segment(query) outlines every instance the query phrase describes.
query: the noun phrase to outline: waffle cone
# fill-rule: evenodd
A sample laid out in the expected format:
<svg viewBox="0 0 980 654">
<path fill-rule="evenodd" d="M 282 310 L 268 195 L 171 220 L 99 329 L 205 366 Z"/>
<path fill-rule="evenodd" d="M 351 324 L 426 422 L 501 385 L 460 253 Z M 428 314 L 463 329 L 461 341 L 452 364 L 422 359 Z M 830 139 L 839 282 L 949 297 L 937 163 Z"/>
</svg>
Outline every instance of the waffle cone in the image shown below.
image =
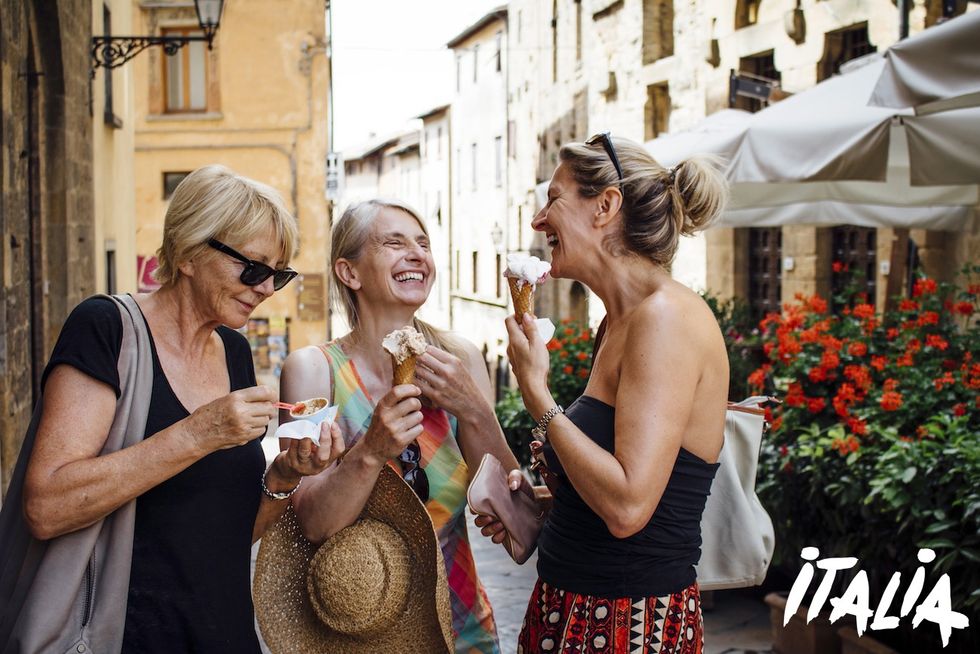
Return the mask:
<svg viewBox="0 0 980 654">
<path fill-rule="evenodd" d="M 413 355 L 408 357 L 400 363 L 392 355 L 393 373 L 393 384 L 397 385 L 414 383 L 417 355 Z"/>
<path fill-rule="evenodd" d="M 515 317 L 519 322 L 522 320 L 524 313 L 533 313 L 533 303 L 534 285 L 527 283 L 519 285 L 520 280 L 512 277 L 507 277 L 515 310 Z"/>
</svg>

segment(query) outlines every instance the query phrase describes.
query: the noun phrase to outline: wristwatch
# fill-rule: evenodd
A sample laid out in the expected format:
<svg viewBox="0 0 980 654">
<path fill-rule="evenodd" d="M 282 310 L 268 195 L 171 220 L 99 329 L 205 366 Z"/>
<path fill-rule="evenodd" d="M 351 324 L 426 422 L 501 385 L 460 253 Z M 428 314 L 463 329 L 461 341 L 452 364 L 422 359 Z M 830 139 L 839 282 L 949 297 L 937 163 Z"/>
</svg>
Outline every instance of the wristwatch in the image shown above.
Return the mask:
<svg viewBox="0 0 980 654">
<path fill-rule="evenodd" d="M 564 408 L 559 404 L 557 404 L 545 413 L 531 430 L 531 434 L 534 439 L 543 442 L 547 440 L 547 428 L 553 418 L 560 414 L 564 414 Z"/>
</svg>

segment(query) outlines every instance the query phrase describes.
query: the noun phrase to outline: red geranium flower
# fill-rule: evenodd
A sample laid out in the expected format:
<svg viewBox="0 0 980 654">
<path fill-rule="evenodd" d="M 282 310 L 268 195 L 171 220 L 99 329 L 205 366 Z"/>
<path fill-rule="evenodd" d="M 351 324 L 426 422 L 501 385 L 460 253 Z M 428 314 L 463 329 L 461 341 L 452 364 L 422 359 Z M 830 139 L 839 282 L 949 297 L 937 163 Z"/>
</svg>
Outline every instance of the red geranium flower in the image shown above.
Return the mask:
<svg viewBox="0 0 980 654">
<path fill-rule="evenodd" d="M 958 403 L 953 406 L 953 414 L 958 417 L 964 416 L 967 411 L 965 403 Z"/>
<path fill-rule="evenodd" d="M 895 411 L 902 407 L 903 401 L 902 395 L 900 393 L 893 391 L 890 391 L 883 393 L 880 403 L 881 408 L 886 411 Z"/>
<path fill-rule="evenodd" d="M 913 297 L 919 297 L 925 294 L 929 294 L 934 293 L 937 289 L 937 285 L 936 281 L 930 278 L 920 278 L 914 283 L 913 292 Z"/>
<path fill-rule="evenodd" d="M 898 307 L 900 311 L 917 311 L 919 308 L 919 303 L 913 300 L 909 299 L 902 299 Z"/>
<path fill-rule="evenodd" d="M 851 313 L 856 317 L 863 319 L 873 318 L 875 314 L 875 310 L 872 305 L 864 303 L 855 305 Z"/>
<path fill-rule="evenodd" d="M 855 341 L 849 345 L 848 349 L 848 353 L 852 356 L 857 357 L 862 357 L 867 354 L 867 345 L 863 342 L 859 341 Z"/>
<path fill-rule="evenodd" d="M 567 365 L 562 368 L 563 373 L 566 374 L 570 374 L 574 371 L 573 370 L 572 366 L 568 365 Z"/>
<path fill-rule="evenodd" d="M 955 306 L 955 312 L 961 315 L 970 316 L 974 313 L 975 309 L 974 305 L 969 302 L 964 301 L 958 302 Z"/>
<path fill-rule="evenodd" d="M 926 336 L 926 345 L 944 352 L 948 347 L 948 343 L 942 336 L 935 334 L 930 334 Z"/>
<path fill-rule="evenodd" d="M 883 371 L 886 366 L 887 362 L 887 357 L 880 355 L 872 355 L 870 365 L 874 368 L 879 371 Z"/>
<path fill-rule="evenodd" d="M 816 397 L 814 398 L 809 398 L 807 401 L 807 407 L 810 413 L 815 414 L 821 413 L 826 406 L 826 402 L 824 398 L 820 397 Z"/>
<path fill-rule="evenodd" d="M 935 312 L 930 311 L 926 311 L 921 313 L 918 319 L 918 326 L 924 326 L 932 324 L 939 324 L 939 314 Z"/>
</svg>

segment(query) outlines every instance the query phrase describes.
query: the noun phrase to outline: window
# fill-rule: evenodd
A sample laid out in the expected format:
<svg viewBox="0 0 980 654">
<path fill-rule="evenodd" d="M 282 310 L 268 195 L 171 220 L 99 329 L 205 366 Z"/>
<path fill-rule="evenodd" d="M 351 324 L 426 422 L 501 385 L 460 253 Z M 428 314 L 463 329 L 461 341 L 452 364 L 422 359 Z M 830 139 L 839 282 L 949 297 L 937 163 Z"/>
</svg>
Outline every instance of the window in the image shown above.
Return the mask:
<svg viewBox="0 0 980 654">
<path fill-rule="evenodd" d="M 164 57 L 164 73 L 166 93 L 166 111 L 175 113 L 184 112 L 199 112 L 207 110 L 207 53 L 205 41 L 193 41 L 178 50 L 175 54 Z M 203 36 L 199 30 L 186 28 L 163 30 L 163 36 Z"/>
<path fill-rule="evenodd" d="M 502 32 L 497 32 L 495 39 L 495 51 L 494 55 L 495 63 L 495 68 L 496 72 L 501 72 L 502 68 Z"/>
<path fill-rule="evenodd" d="M 522 40 L 522 11 L 519 9 L 517 12 L 517 28 L 516 35 L 517 43 L 520 44 Z"/>
<path fill-rule="evenodd" d="M 163 199 L 168 201 L 182 180 L 189 175 L 189 172 L 163 172 Z"/>
<path fill-rule="evenodd" d="M 105 261 L 106 289 L 106 294 L 113 294 L 117 292 L 117 276 L 115 256 L 116 245 L 114 241 L 111 240 L 106 242 Z"/>
<path fill-rule="evenodd" d="M 472 254 L 472 290 L 473 294 L 478 294 L 478 252 L 474 251 Z"/>
<path fill-rule="evenodd" d="M 576 24 L 576 61 L 580 62 L 582 58 L 582 0 L 575 0 Z"/>
<path fill-rule="evenodd" d="M 551 28 L 552 32 L 552 77 L 553 83 L 557 82 L 558 62 L 558 0 L 553 0 Z"/>
<path fill-rule="evenodd" d="M 461 260 L 460 251 L 456 249 L 455 256 L 455 267 L 453 272 L 454 282 L 453 286 L 457 291 L 460 286 L 460 278 Z"/>
<path fill-rule="evenodd" d="M 736 6 L 735 23 L 735 28 L 739 29 L 756 23 L 758 18 L 758 11 L 761 0 L 737 0 Z"/>
<path fill-rule="evenodd" d="M 456 56 L 456 89 L 458 93 L 461 89 L 461 76 L 462 62 L 462 58 L 461 54 L 457 53 Z"/>
<path fill-rule="evenodd" d="M 757 80 L 772 88 L 781 84 L 781 73 L 775 66 L 773 50 L 745 57 L 740 59 L 739 68 L 739 74 L 752 80 Z M 733 107 L 751 112 L 756 112 L 767 106 L 768 102 L 749 95 L 737 94 Z"/>
<path fill-rule="evenodd" d="M 436 146 L 437 150 L 437 159 L 440 160 L 442 159 L 442 139 L 443 131 L 441 126 L 437 128 Z"/>
<path fill-rule="evenodd" d="M 673 32 L 674 18 L 673 0 L 643 0 L 643 11 L 642 64 L 648 64 L 674 54 Z"/>
<path fill-rule="evenodd" d="M 495 259 L 495 278 L 496 282 L 495 293 L 497 297 L 502 297 L 502 276 L 503 272 L 502 263 L 502 255 L 498 253 Z"/>
<path fill-rule="evenodd" d="M 437 225 L 442 226 L 442 201 L 441 190 L 436 190 L 435 216 L 436 214 Z"/>
<path fill-rule="evenodd" d="M 646 116 L 645 139 L 650 140 L 668 131 L 671 102 L 668 84 L 662 83 L 648 86 L 648 98 L 646 108 Z"/>
<path fill-rule="evenodd" d="M 872 228 L 857 227 L 848 225 L 832 228 L 832 259 L 835 264 L 832 271 L 831 284 L 834 301 L 832 306 L 836 309 L 842 307 L 837 298 L 849 290 L 848 286 L 857 278 L 859 286 L 855 293 L 865 295 L 864 299 L 852 297 L 842 298 L 846 301 L 856 300 L 874 305 L 876 301 L 876 261 L 877 255 L 876 230 Z"/>
<path fill-rule="evenodd" d="M 479 52 L 479 44 L 475 44 L 473 47 L 473 82 L 477 84 L 478 78 Z"/>
<path fill-rule="evenodd" d="M 869 43 L 867 22 L 825 34 L 824 56 L 818 64 L 818 81 L 822 81 L 838 73 L 842 64 L 852 60 L 876 51 L 876 47 Z"/>
<path fill-rule="evenodd" d="M 501 187 L 503 184 L 503 156 L 503 141 L 502 136 L 497 136 L 495 139 L 495 183 L 497 187 Z"/>
<path fill-rule="evenodd" d="M 781 301 L 782 243 L 782 229 L 778 228 L 748 228 L 748 259 L 749 263 L 748 280 L 748 294 L 749 308 L 754 320 L 761 320 L 766 314 L 780 311 Z"/>
<path fill-rule="evenodd" d="M 477 144 L 473 143 L 471 146 L 471 164 L 472 190 L 475 191 L 477 190 Z"/>
</svg>

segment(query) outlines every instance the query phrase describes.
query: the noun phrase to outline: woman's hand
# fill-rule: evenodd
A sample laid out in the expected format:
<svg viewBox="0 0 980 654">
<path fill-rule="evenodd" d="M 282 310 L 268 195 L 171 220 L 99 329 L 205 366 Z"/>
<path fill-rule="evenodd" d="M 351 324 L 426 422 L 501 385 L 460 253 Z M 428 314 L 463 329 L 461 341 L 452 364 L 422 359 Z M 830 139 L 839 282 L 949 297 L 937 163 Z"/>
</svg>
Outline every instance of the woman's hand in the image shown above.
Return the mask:
<svg viewBox="0 0 980 654">
<path fill-rule="evenodd" d="M 426 352 L 419 357 L 418 361 L 421 365 L 416 368 L 416 379 L 424 397 L 437 407 L 457 417 L 486 412 L 489 407 L 486 398 L 474 379 L 466 363 L 459 358 L 434 346 L 429 346 Z"/>
<path fill-rule="evenodd" d="M 345 443 L 341 430 L 336 422 L 329 423 L 325 421 L 320 424 L 320 445 L 315 444 L 312 439 L 280 439 L 281 444 L 286 440 L 285 447 L 275 459 L 270 469 L 289 489 L 295 486 L 303 476 L 317 475 L 331 465 L 345 450 Z"/>
<path fill-rule="evenodd" d="M 547 381 L 550 365 L 550 360 L 546 345 L 540 336 L 533 318 L 528 312 L 523 315 L 523 321 L 520 326 L 513 316 L 508 316 L 505 322 L 509 337 L 507 352 L 510 363 L 516 377 L 526 407 L 533 416 L 540 416 L 554 405 L 554 401 L 548 388 Z"/>
<path fill-rule="evenodd" d="M 373 456 L 378 468 L 390 459 L 397 457 L 405 448 L 423 432 L 420 396 L 421 392 L 417 386 L 410 384 L 394 386 L 378 403 L 375 409 L 370 426 L 358 445 L 368 455 Z"/>
<path fill-rule="evenodd" d="M 551 489 L 541 486 L 532 486 L 520 470 L 514 469 L 508 475 L 508 485 L 512 492 L 523 492 L 534 498 L 542 510 L 546 512 L 550 511 L 552 505 L 553 497 Z M 492 542 L 499 544 L 505 540 L 507 533 L 502 523 L 495 516 L 477 515 L 474 519 L 474 524 L 479 527 L 483 536 L 491 538 Z"/>
<path fill-rule="evenodd" d="M 256 386 L 234 391 L 198 408 L 185 420 L 184 430 L 195 446 L 205 453 L 240 446 L 263 435 L 275 413 L 274 403 L 277 399 L 276 393 L 268 386 Z"/>
</svg>

